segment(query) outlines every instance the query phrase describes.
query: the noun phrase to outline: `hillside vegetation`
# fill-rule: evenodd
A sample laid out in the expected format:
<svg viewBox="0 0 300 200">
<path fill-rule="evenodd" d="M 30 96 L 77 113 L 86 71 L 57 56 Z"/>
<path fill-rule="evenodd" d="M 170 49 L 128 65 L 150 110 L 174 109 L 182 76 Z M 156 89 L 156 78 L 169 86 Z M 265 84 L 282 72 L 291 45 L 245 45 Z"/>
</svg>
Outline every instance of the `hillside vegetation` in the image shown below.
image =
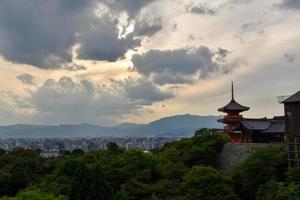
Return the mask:
<svg viewBox="0 0 300 200">
<path fill-rule="evenodd" d="M 257 151 L 244 162 L 233 168 L 229 174 L 223 174 L 219 169 L 218 158 L 223 146 L 228 140 L 227 135 L 206 130 L 198 130 L 194 137 L 167 144 L 162 149 L 155 149 L 149 153 L 136 150 L 123 150 L 113 143 L 109 143 L 106 150 L 94 151 L 85 153 L 80 150 L 76 150 L 72 152 L 64 152 L 61 157 L 50 159 L 41 158 L 38 151 L 20 149 L 16 149 L 10 152 L 0 151 L 0 200 L 256 200 L 295 200 L 300 198 L 300 170 L 287 170 L 284 150 L 271 148 Z"/>
</svg>

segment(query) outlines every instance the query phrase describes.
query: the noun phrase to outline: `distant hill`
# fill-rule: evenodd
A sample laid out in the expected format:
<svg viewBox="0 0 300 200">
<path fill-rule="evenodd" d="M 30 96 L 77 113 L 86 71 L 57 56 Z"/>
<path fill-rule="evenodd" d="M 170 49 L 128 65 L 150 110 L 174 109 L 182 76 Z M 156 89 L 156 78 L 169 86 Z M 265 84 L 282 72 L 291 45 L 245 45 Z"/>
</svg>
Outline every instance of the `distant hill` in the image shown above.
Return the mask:
<svg viewBox="0 0 300 200">
<path fill-rule="evenodd" d="M 221 117 L 217 116 L 202 116 L 190 115 L 178 115 L 159 119 L 148 124 L 142 124 L 126 123 L 111 127 L 103 127 L 86 123 L 71 125 L 73 124 L 51 125 L 24 125 L 20 124 L 7 126 L 0 126 L 0 138 L 24 138 L 28 137 L 32 138 L 53 137 L 99 137 L 103 136 L 120 137 L 125 136 L 156 137 L 162 136 L 166 137 L 183 136 L 181 137 L 192 136 L 195 130 L 199 128 L 221 128 L 221 124 L 216 121 Z"/>
</svg>

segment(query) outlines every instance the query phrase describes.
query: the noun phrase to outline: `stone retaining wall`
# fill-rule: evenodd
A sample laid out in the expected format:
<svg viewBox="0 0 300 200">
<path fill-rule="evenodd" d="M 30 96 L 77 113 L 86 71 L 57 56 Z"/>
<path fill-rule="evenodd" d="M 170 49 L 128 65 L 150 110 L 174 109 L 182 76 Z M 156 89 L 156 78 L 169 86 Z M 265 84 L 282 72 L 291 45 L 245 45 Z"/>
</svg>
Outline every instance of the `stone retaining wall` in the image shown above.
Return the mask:
<svg viewBox="0 0 300 200">
<path fill-rule="evenodd" d="M 228 143 L 226 144 L 225 144 L 222 152 L 220 156 L 220 167 L 224 172 L 228 172 L 229 169 L 233 166 L 243 161 L 248 158 L 249 155 L 254 151 L 258 149 L 274 146 L 272 147 L 281 147 L 285 145 L 283 144 L 275 144 L 255 143 Z"/>
</svg>

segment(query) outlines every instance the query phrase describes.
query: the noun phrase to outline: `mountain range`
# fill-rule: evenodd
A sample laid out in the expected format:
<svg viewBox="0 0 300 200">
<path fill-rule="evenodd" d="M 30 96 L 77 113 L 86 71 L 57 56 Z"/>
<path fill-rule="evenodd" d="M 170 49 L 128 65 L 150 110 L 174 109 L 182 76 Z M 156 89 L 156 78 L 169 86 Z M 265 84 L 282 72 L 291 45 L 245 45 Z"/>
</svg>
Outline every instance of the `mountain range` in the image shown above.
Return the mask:
<svg viewBox="0 0 300 200">
<path fill-rule="evenodd" d="M 125 136 L 150 137 L 185 137 L 192 136 L 197 129 L 202 128 L 221 128 L 221 124 L 216 121 L 221 117 L 219 116 L 200 116 L 187 114 L 185 115 L 178 115 L 167 117 L 145 124 L 124 123 L 113 127 L 105 127 L 86 123 L 78 124 L 45 125 L 25 125 L 21 124 L 5 126 L 0 126 L 0 138 L 38 138 L 57 137 L 61 138 L 74 137 L 121 137 Z"/>
</svg>

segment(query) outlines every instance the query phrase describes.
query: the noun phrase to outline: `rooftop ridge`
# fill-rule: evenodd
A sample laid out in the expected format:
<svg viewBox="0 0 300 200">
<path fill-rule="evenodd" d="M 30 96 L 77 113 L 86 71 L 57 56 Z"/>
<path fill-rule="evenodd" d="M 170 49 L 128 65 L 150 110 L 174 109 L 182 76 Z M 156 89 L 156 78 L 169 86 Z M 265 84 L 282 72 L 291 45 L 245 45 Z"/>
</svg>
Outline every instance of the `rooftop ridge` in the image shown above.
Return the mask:
<svg viewBox="0 0 300 200">
<path fill-rule="evenodd" d="M 282 103 L 289 103 L 300 102 L 300 91 L 297 92 L 288 98 L 283 101 Z"/>
</svg>

